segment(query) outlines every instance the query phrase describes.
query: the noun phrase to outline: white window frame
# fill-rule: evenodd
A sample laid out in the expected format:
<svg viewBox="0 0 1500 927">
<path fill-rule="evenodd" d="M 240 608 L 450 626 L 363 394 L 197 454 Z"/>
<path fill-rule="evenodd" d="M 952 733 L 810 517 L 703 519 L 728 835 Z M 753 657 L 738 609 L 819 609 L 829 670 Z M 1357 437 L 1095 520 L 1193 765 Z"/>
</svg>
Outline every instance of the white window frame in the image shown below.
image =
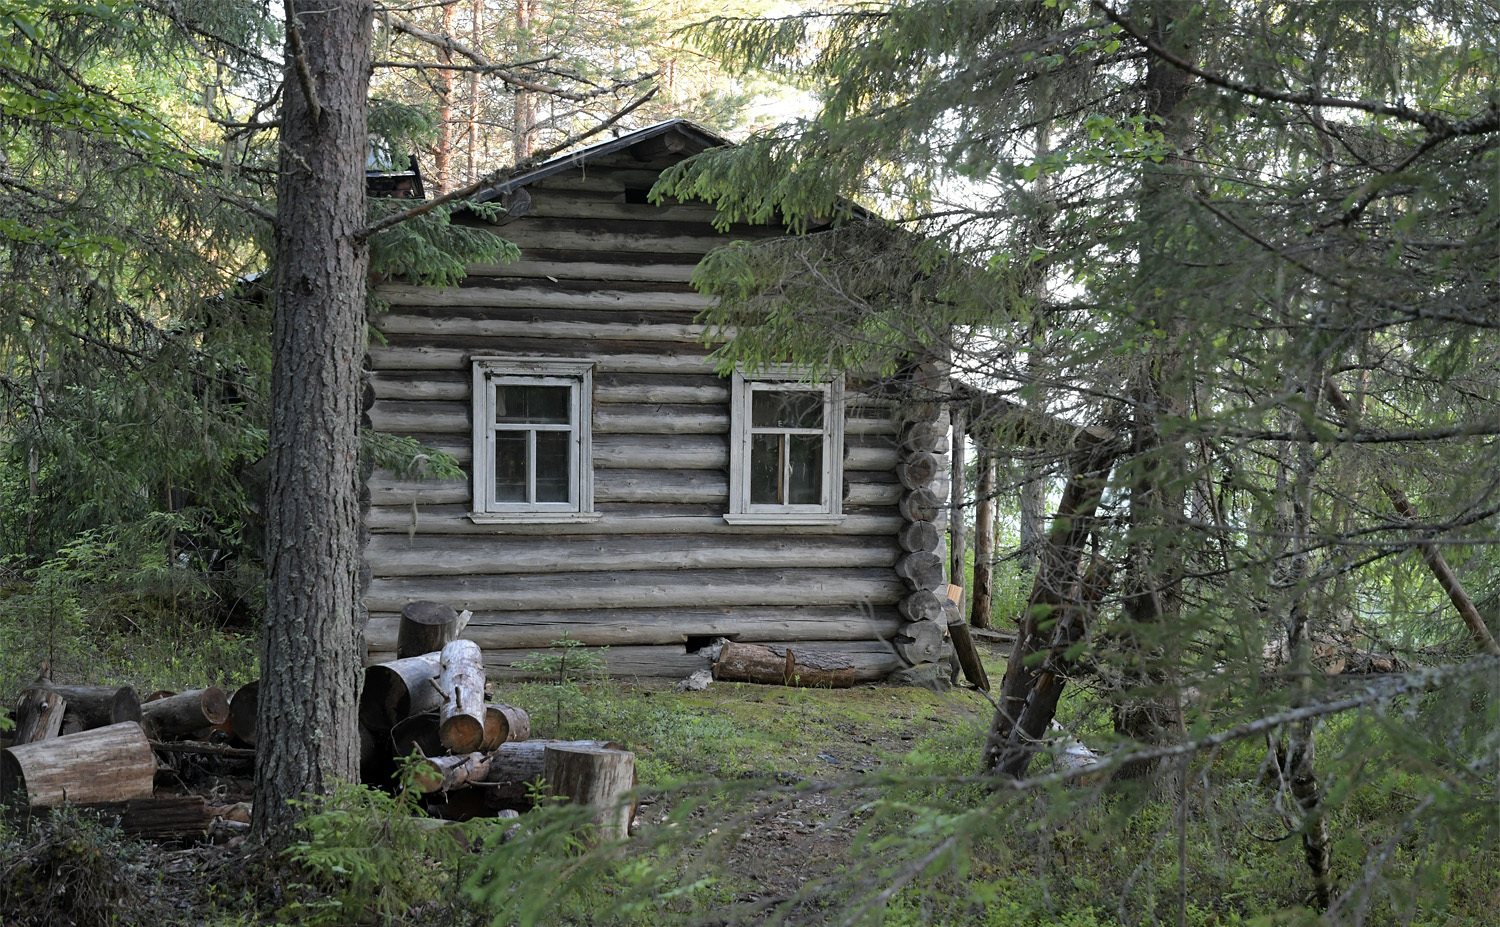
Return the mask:
<svg viewBox="0 0 1500 927">
<path fill-rule="evenodd" d="M 844 437 L 844 385 L 842 377 L 826 381 L 812 381 L 792 369 L 745 375 L 739 371 L 734 371 L 731 387 L 730 483 L 729 510 L 723 518 L 729 524 L 775 524 L 798 525 L 839 524 L 843 519 L 842 508 Z M 822 496 L 819 504 L 755 504 L 751 503 L 750 450 L 753 431 L 751 421 L 752 395 L 759 389 L 821 393 L 823 400 L 823 453 Z"/>
<path fill-rule="evenodd" d="M 472 357 L 473 446 L 472 507 L 469 519 L 476 524 L 531 523 L 557 523 L 596 520 L 601 516 L 593 511 L 592 440 L 593 361 L 578 359 L 503 357 Z M 495 387 L 500 384 L 552 386 L 568 386 L 572 465 L 569 469 L 569 502 L 528 502 L 498 501 L 493 498 L 495 455 Z M 528 469 L 534 479 L 534 465 Z"/>
</svg>

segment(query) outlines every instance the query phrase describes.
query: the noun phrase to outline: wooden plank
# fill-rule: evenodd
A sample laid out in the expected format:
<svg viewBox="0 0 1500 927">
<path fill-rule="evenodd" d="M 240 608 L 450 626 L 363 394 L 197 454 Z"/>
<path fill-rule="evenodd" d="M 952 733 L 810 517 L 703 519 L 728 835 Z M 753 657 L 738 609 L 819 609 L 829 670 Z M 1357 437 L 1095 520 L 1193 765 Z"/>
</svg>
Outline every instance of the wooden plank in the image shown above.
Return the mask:
<svg viewBox="0 0 1500 927">
<path fill-rule="evenodd" d="M 713 304 L 709 298 L 695 292 L 650 291 L 646 292 L 605 289 L 582 292 L 535 287 L 491 287 L 483 286 L 440 288 L 401 283 L 385 283 L 376 288 L 375 295 L 393 307 L 505 307 L 535 309 L 645 311 L 701 311 Z"/>
<path fill-rule="evenodd" d="M 471 357 L 478 355 L 506 355 L 504 341 L 494 345 L 475 345 L 467 347 L 416 345 L 371 346 L 367 352 L 373 369 L 379 371 L 443 370 L 468 370 Z M 559 351 L 541 352 L 558 356 L 579 356 L 594 360 L 596 373 L 612 372 L 647 373 L 713 373 L 713 363 L 706 355 L 665 353 L 661 354 L 622 353 L 601 355 L 594 352 L 585 352 L 575 355 L 564 354 Z"/>
<path fill-rule="evenodd" d="M 480 538 L 458 536 L 408 538 L 402 535 L 373 535 L 363 555 L 376 577 L 422 576 L 533 575 L 561 572 L 656 570 L 667 564 L 676 569 L 787 568 L 859 568 L 892 567 L 902 553 L 894 538 L 861 536 L 843 537 L 727 537 L 704 534 L 689 534 L 674 536 L 576 536 L 545 539 L 500 536 Z"/>
<path fill-rule="evenodd" d="M 550 574 L 521 580 L 510 576 L 405 577 L 372 579 L 364 602 L 370 611 L 397 611 L 408 602 L 419 599 L 444 602 L 455 608 L 477 611 L 517 611 L 553 608 L 716 607 L 749 606 L 893 604 L 906 594 L 905 586 L 889 568 L 836 571 L 783 569 L 672 570 Z"/>
<path fill-rule="evenodd" d="M 684 644 L 691 638 L 727 637 L 762 642 L 779 642 L 815 639 L 857 642 L 891 639 L 904 622 L 893 608 L 809 607 L 774 608 L 565 610 L 525 612 L 489 612 L 475 615 L 464 635 L 486 649 L 545 648 L 564 634 L 589 646 L 626 646 Z M 364 631 L 369 650 L 382 651 L 393 648 L 400 615 L 372 613 Z"/>
<path fill-rule="evenodd" d="M 888 506 L 872 514 L 848 513 L 838 525 L 728 525 L 720 513 L 699 517 L 639 517 L 606 514 L 597 521 L 573 524 L 518 523 L 501 525 L 476 525 L 467 518 L 470 507 L 466 504 L 422 506 L 417 511 L 414 526 L 412 505 L 374 505 L 366 521 L 373 532 L 406 535 L 414 531 L 420 535 L 500 535 L 531 536 L 708 533 L 720 535 L 878 535 L 894 537 L 906 522 Z"/>
<path fill-rule="evenodd" d="M 690 281 L 696 265 L 691 263 L 663 264 L 641 263 L 637 264 L 594 261 L 560 261 L 523 259 L 507 264 L 470 264 L 467 269 L 471 277 L 484 276 L 510 277 L 532 279 L 657 282 L 662 283 L 686 283 Z"/>
</svg>

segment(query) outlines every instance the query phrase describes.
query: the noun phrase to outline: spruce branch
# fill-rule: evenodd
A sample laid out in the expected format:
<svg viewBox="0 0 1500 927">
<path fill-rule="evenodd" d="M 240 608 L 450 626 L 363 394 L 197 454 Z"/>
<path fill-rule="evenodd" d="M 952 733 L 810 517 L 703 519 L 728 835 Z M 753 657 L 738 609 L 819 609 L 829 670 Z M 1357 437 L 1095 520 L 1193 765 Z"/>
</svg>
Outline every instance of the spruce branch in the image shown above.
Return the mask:
<svg viewBox="0 0 1500 927">
<path fill-rule="evenodd" d="M 315 125 L 321 123 L 322 107 L 317 96 L 315 87 L 302 43 L 301 28 L 296 16 L 293 0 L 284 0 L 285 17 L 288 42 L 293 68 L 304 96 L 308 105 L 311 122 Z"/>
<path fill-rule="evenodd" d="M 553 155 L 591 137 L 608 128 L 655 96 L 657 89 L 652 88 L 620 110 L 591 128 L 576 134 L 551 147 L 536 152 L 531 157 L 512 166 L 498 169 L 471 183 L 402 212 L 390 215 L 371 223 L 355 236 L 357 240 L 364 240 L 380 232 L 454 202 L 463 200 L 501 184 L 510 178 L 532 168 Z"/>
</svg>

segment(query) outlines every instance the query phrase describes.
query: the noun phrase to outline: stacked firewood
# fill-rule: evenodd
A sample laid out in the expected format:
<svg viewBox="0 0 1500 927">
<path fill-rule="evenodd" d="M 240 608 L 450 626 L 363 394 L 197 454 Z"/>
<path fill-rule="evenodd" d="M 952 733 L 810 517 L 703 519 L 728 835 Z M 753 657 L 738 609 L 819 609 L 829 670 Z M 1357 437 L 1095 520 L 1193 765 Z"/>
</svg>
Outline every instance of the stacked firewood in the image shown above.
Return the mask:
<svg viewBox="0 0 1500 927">
<path fill-rule="evenodd" d="M 371 784 L 390 783 L 404 762 L 408 782 L 425 793 L 428 810 L 441 818 L 461 819 L 530 809 L 538 782 L 545 782 L 546 794 L 594 807 L 593 819 L 605 839 L 626 836 L 633 809 L 620 798 L 635 785 L 634 755 L 613 743 L 598 741 L 543 741 L 530 739 L 530 718 L 522 708 L 485 700 L 486 682 L 481 650 L 476 643 L 460 637 L 469 615 L 434 602 L 412 602 L 403 609 L 397 644 L 397 660 L 367 667 L 360 708 L 362 779 Z"/>
<path fill-rule="evenodd" d="M 362 782 L 393 790 L 403 770 L 406 783 L 424 793 L 424 805 L 436 816 L 458 820 L 530 809 L 543 782 L 546 795 L 591 805 L 600 837 L 625 837 L 634 811 L 621 797 L 635 785 L 634 755 L 617 744 L 601 741 L 531 741 L 529 715 L 519 707 L 485 701 L 485 674 L 479 645 L 459 637 L 469 615 L 435 603 L 414 601 L 403 612 L 397 660 L 367 667 L 359 711 Z M 250 683 L 229 696 L 216 685 L 180 693 L 159 692 L 142 702 L 130 686 L 64 686 L 40 678 L 25 690 L 15 712 L 15 735 L 0 753 L 0 810 L 26 814 L 66 803 L 96 811 L 129 833 L 162 837 L 201 836 L 218 818 L 246 826 L 249 808 L 245 803 L 209 804 L 199 795 L 180 795 L 206 772 L 250 781 L 256 751 L 258 683 Z"/>
</svg>

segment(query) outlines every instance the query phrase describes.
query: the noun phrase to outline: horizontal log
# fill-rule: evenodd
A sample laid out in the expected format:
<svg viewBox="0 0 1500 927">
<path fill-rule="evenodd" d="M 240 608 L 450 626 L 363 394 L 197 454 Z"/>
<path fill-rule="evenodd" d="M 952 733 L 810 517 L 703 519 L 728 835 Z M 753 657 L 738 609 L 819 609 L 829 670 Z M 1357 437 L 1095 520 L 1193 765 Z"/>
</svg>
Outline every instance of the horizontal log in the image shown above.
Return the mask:
<svg viewBox="0 0 1500 927">
<path fill-rule="evenodd" d="M 103 826 L 116 829 L 123 835 L 157 840 L 190 839 L 205 834 L 216 815 L 201 795 L 178 797 L 142 797 L 121 801 L 69 802 L 69 812 L 101 822 Z M 29 809 L 15 823 L 24 828 L 29 824 L 31 813 Z"/>
<path fill-rule="evenodd" d="M 643 204 L 601 201 L 596 198 L 569 196 L 561 192 L 536 194 L 526 215 L 542 218 L 593 218 L 630 220 L 643 222 L 662 221 L 693 222 L 705 224 L 712 224 L 719 214 L 712 205 L 701 203 Z"/>
<path fill-rule="evenodd" d="M 548 539 L 494 537 L 486 538 L 446 537 L 412 539 L 396 535 L 373 535 L 363 555 L 376 577 L 417 576 L 454 576 L 520 574 L 530 576 L 556 572 L 659 570 L 664 564 L 682 570 L 749 568 L 848 568 L 893 566 L 901 551 L 889 538 L 852 537 L 778 538 L 773 537 L 729 538 L 695 534 L 676 536 L 604 537 L 564 537 Z"/>
<path fill-rule="evenodd" d="M 413 599 L 442 599 L 459 608 L 481 611 L 533 611 L 540 608 L 728 607 L 755 606 L 893 604 L 906 595 L 905 587 L 891 569 L 805 570 L 782 569 L 640 571 L 616 573 L 567 573 L 525 578 L 480 576 L 388 578 L 373 578 L 364 599 L 369 611 L 396 611 Z"/>
<path fill-rule="evenodd" d="M 846 480 L 845 502 L 852 506 L 884 506 L 897 504 L 904 494 L 903 487 L 898 483 L 874 483 Z"/>
<path fill-rule="evenodd" d="M 842 521 L 833 526 L 756 524 L 730 525 L 723 520 L 722 513 L 694 516 L 645 516 L 630 514 L 605 514 L 599 520 L 574 524 L 530 524 L 522 522 L 499 525 L 474 523 L 468 519 L 469 505 L 460 504 L 422 507 L 415 514 L 410 503 L 403 505 L 375 505 L 365 521 L 373 532 L 407 535 L 414 532 L 421 535 L 458 534 L 532 536 L 705 533 L 719 535 L 870 535 L 895 536 L 905 522 L 895 514 L 846 514 Z"/>
<path fill-rule="evenodd" d="M 811 650 L 792 645 L 774 648 L 753 644 L 729 642 L 723 645 L 713 667 L 713 675 L 716 680 L 818 688 L 847 688 L 855 683 L 854 663 L 836 652 Z"/>
<path fill-rule="evenodd" d="M 655 435 L 647 437 L 627 434 L 598 434 L 593 439 L 593 458 L 596 480 L 603 478 L 602 469 L 629 469 L 722 470 L 729 465 L 728 438 L 722 434 L 706 435 Z"/>
<path fill-rule="evenodd" d="M 372 346 L 367 351 L 373 370 L 467 370 L 472 356 L 504 353 L 503 346 L 461 348 L 441 346 Z M 585 354 L 595 362 L 595 372 L 664 373 L 713 373 L 713 363 L 703 355 L 639 354 L 622 353 L 611 355 Z"/>
<path fill-rule="evenodd" d="M 373 326 L 382 333 L 393 334 L 503 338 L 515 337 L 653 341 L 695 344 L 702 339 L 707 330 L 706 326 L 695 324 L 665 324 L 607 323 L 556 321 L 519 321 L 454 317 L 437 318 L 387 313 L 373 319 Z"/>
<path fill-rule="evenodd" d="M 696 266 L 690 263 L 635 264 L 594 261 L 563 261 L 523 259 L 507 264 L 471 264 L 466 270 L 471 277 L 488 276 L 569 280 L 574 279 L 605 281 L 632 281 L 678 283 L 688 283 Z"/>
<path fill-rule="evenodd" d="M 374 295 L 394 307 L 510 307 L 534 309 L 604 309 L 634 311 L 701 311 L 713 304 L 709 298 L 695 292 L 646 292 L 600 289 L 589 292 L 577 292 L 544 287 L 495 287 L 473 286 L 445 288 L 427 287 L 408 284 L 388 283 L 377 287 Z"/>
<path fill-rule="evenodd" d="M 727 404 L 729 400 L 728 386 L 720 384 L 701 385 L 702 376 L 654 377 L 657 382 L 612 384 L 595 381 L 594 400 L 600 403 L 617 402 L 695 404 Z M 407 400 L 471 401 L 471 379 L 458 371 L 433 371 L 422 377 L 405 374 L 377 373 L 372 376 L 372 385 L 377 399 Z"/>
<path fill-rule="evenodd" d="M 727 407 L 685 404 L 675 405 L 644 403 L 596 403 L 594 407 L 593 428 L 595 434 L 726 434 L 729 430 L 729 411 Z"/>
<path fill-rule="evenodd" d="M 121 801 L 152 796 L 156 764 L 149 742 L 139 723 L 127 721 L 0 750 L 0 807 L 15 804 L 51 806 L 67 802 Z"/>
<path fill-rule="evenodd" d="M 585 229 L 567 230 L 545 230 L 521 227 L 520 222 L 513 225 L 494 229 L 497 234 L 521 248 L 523 253 L 529 249 L 545 247 L 583 251 L 594 251 L 624 253 L 650 253 L 673 252 L 688 255 L 704 255 L 737 239 L 731 235 L 718 236 L 707 228 L 701 234 L 658 234 L 597 231 Z"/>
<path fill-rule="evenodd" d="M 517 612 L 491 612 L 476 614 L 465 635 L 486 650 L 545 648 L 565 634 L 589 646 L 649 646 L 675 644 L 720 637 L 761 642 L 780 642 L 813 639 L 868 642 L 893 637 L 903 622 L 890 606 L 874 608 L 790 606 L 775 608 L 600 609 Z M 364 631 L 370 651 L 386 651 L 395 644 L 396 617 L 388 613 L 374 613 Z"/>
</svg>

